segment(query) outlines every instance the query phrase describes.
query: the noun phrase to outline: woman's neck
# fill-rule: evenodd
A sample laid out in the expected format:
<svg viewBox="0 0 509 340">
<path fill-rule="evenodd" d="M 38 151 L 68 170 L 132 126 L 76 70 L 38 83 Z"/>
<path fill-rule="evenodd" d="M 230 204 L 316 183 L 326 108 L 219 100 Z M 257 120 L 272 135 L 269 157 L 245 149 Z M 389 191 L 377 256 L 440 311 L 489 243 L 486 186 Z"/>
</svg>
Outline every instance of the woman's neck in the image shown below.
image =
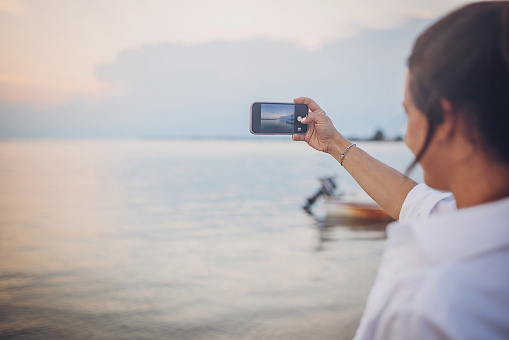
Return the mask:
<svg viewBox="0 0 509 340">
<path fill-rule="evenodd" d="M 509 196 L 509 166 L 486 159 L 482 160 L 478 158 L 478 161 L 468 163 L 457 167 L 451 177 L 450 188 L 455 197 L 458 209 L 463 208 L 498 200 Z"/>
</svg>

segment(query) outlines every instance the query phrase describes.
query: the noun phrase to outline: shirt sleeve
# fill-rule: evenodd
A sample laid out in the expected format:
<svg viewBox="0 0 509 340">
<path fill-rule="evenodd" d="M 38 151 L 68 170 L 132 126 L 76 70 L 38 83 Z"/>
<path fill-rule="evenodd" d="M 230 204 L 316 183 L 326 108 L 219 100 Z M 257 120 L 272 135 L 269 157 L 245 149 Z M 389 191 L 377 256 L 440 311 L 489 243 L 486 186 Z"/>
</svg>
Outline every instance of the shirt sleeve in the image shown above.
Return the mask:
<svg viewBox="0 0 509 340">
<path fill-rule="evenodd" d="M 452 194 L 450 193 L 445 193 L 431 188 L 425 184 L 421 183 L 414 187 L 408 194 L 401 208 L 399 219 L 400 222 L 406 222 L 410 220 L 424 218 L 434 214 L 456 210 L 456 203 Z"/>
</svg>

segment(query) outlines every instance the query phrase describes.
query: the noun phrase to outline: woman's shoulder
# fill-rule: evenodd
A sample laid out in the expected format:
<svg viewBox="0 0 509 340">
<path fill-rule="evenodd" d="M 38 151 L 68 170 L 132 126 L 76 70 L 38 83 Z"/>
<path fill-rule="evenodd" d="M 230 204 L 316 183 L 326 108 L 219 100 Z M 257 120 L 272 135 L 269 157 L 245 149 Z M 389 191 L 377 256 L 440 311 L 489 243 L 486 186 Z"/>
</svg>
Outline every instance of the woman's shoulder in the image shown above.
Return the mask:
<svg viewBox="0 0 509 340">
<path fill-rule="evenodd" d="M 446 192 L 442 192 L 431 188 L 425 184 L 421 183 L 414 187 L 408 194 L 402 206 L 399 218 L 400 221 L 404 222 L 415 219 L 425 218 L 433 214 L 451 211 L 456 209 L 456 203 L 452 194 Z"/>
<path fill-rule="evenodd" d="M 418 313 L 421 309 L 427 323 L 439 326 L 451 334 L 451 338 L 505 339 L 509 337 L 509 289 L 509 269 L 507 265 L 509 258 L 509 248 L 507 248 L 482 254 L 446 265 L 439 266 L 430 272 L 417 292 L 414 307 Z"/>
<path fill-rule="evenodd" d="M 457 262 L 433 266 L 401 282 L 393 292 L 392 300 L 382 314 L 376 338 L 383 339 L 399 338 L 438 339 L 509 339 L 509 289 L 509 270 L 506 265 L 509 260 L 509 247 L 498 251 L 467 259 Z"/>
</svg>

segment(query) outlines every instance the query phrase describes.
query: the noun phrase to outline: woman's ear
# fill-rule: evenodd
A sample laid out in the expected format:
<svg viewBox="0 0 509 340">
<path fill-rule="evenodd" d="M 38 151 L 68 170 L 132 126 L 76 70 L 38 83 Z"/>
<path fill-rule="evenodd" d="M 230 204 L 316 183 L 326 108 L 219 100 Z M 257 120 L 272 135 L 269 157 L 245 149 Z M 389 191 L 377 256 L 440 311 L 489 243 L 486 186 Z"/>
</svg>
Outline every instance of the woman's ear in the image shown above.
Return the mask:
<svg viewBox="0 0 509 340">
<path fill-rule="evenodd" d="M 444 144 L 451 140 L 457 132 L 459 128 L 458 123 L 458 118 L 454 111 L 454 108 L 452 104 L 449 100 L 442 98 L 440 102 L 443 114 L 443 121 L 438 125 L 435 133 L 436 139 L 439 144 Z"/>
</svg>

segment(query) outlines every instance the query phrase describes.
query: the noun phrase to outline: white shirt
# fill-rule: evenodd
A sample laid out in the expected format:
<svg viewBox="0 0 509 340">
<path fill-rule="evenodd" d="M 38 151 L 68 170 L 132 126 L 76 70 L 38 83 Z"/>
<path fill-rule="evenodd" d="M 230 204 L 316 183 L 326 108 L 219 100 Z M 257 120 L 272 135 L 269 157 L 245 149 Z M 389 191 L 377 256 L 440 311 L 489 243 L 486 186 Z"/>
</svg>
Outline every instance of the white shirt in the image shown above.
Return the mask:
<svg viewBox="0 0 509 340">
<path fill-rule="evenodd" d="M 409 192 L 402 207 L 399 222 L 391 223 L 387 229 L 388 239 L 376 280 L 367 300 L 365 311 L 354 339 L 484 339 L 509 339 L 509 198 L 458 210 L 452 195 L 438 192 L 421 183 Z"/>
</svg>

